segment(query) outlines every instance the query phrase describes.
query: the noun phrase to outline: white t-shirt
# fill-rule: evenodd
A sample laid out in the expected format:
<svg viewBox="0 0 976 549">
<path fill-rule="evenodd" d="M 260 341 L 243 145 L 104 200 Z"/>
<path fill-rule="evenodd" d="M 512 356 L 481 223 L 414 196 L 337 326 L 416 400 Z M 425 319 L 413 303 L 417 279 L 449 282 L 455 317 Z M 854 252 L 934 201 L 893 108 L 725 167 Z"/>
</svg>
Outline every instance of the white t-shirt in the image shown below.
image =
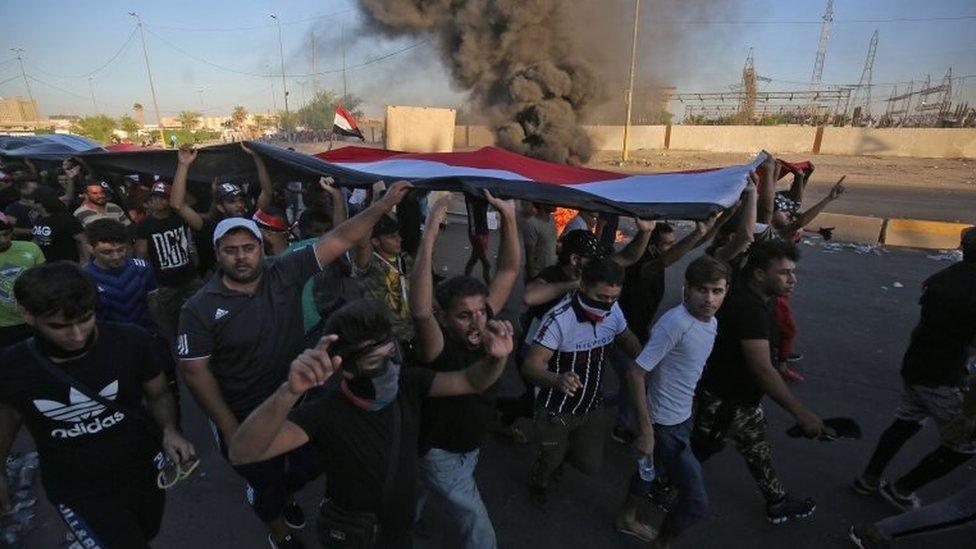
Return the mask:
<svg viewBox="0 0 976 549">
<path fill-rule="evenodd" d="M 651 330 L 650 338 L 636 360 L 639 366 L 650 373 L 646 387 L 648 408 L 653 422 L 667 426 L 680 424 L 692 416 L 694 392 L 713 347 L 717 331 L 717 322 L 714 317 L 705 323 L 692 316 L 682 303 L 663 314 Z"/>
</svg>

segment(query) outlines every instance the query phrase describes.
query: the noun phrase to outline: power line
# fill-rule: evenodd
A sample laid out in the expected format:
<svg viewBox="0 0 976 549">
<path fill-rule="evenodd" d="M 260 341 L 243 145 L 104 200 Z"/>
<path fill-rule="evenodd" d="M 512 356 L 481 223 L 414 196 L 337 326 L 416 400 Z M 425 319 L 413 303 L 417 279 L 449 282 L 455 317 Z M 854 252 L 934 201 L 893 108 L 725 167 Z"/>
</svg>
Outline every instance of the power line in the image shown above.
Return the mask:
<svg viewBox="0 0 976 549">
<path fill-rule="evenodd" d="M 188 32 L 232 32 L 250 30 L 255 30 L 270 29 L 275 26 L 271 24 L 235 27 L 211 28 L 193 28 L 153 25 L 153 28 L 162 30 Z M 356 10 L 356 8 L 350 8 L 317 16 L 313 16 L 295 20 L 283 21 L 281 24 L 285 26 L 289 26 L 320 19 L 329 18 Z"/>
<path fill-rule="evenodd" d="M 237 74 L 262 78 L 268 78 L 269 74 L 264 74 L 244 71 L 209 61 L 185 50 L 167 40 L 147 27 L 145 27 L 147 32 L 151 34 L 165 45 L 174 50 L 192 59 L 218 69 Z M 428 39 L 424 39 L 402 48 L 389 52 L 378 57 L 371 58 L 357 64 L 346 66 L 345 70 L 363 67 L 389 58 L 406 52 L 427 43 Z M 341 73 L 343 68 L 320 71 L 314 73 L 292 74 L 285 74 L 285 78 L 304 78 L 323 75 Z"/>
<path fill-rule="evenodd" d="M 85 79 L 96 74 L 106 68 L 118 58 L 128 46 L 134 38 L 137 28 L 134 27 L 127 38 L 118 49 L 110 58 L 95 69 L 80 75 L 61 75 L 47 71 L 33 63 L 29 63 L 35 70 L 51 77 L 69 79 Z"/>
<path fill-rule="evenodd" d="M 823 20 L 784 20 L 775 21 L 765 20 L 711 20 L 704 19 L 700 20 L 657 20 L 658 24 L 705 25 L 725 24 L 732 25 L 822 25 Z M 833 20 L 832 24 L 877 24 L 911 22 L 939 22 L 972 20 L 976 19 L 976 15 L 962 15 L 964 16 L 938 17 L 898 18 L 876 19 L 857 19 Z"/>
</svg>

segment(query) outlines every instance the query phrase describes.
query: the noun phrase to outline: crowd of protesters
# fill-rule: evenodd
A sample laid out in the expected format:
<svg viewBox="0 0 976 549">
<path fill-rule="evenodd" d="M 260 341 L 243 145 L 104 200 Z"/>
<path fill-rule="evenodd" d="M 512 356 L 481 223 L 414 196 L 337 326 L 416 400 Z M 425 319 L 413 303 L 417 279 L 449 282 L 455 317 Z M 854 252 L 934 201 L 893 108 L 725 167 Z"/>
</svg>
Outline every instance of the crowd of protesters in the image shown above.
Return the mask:
<svg viewBox="0 0 976 549">
<path fill-rule="evenodd" d="M 180 148 L 172 181 L 145 175 L 103 179 L 78 159 L 40 170 L 32 161 L 0 165 L 0 458 L 6 458 L 23 424 L 39 450 L 44 490 L 80 547 L 145 547 L 159 532 L 167 488 L 194 472 L 199 446 L 213 443 L 247 485 L 246 499 L 266 528 L 270 547 L 302 547 L 293 532 L 306 526 L 305 513 L 293 495 L 323 474 L 328 479 L 316 520 L 318 539 L 328 547 L 410 547 L 432 493 L 445 499 L 464 548 L 496 548 L 496 533 L 474 476 L 485 440 L 492 428 L 519 442 L 535 439 L 537 458 L 525 466 L 526 494 L 539 508 L 560 495 L 555 484 L 567 463 L 585 475 L 599 472 L 608 438 L 632 446 L 638 458 L 615 525 L 619 532 L 665 548 L 709 514 L 703 462 L 733 442 L 766 502 L 766 519 L 774 525 L 813 514 L 816 502 L 789 491 L 775 472 L 763 405 L 766 396 L 796 419 L 798 433 L 813 439 L 843 436 L 795 396 L 787 384 L 803 382 L 792 346 L 798 335 L 788 298 L 796 287 L 799 233 L 845 189 L 842 178 L 819 203 L 800 211 L 813 166 L 769 158 L 753 173 L 736 206 L 699 222 L 683 236 L 672 223 L 637 219 L 634 238 L 615 249 L 616 220 L 582 210 L 559 235 L 548 205 L 493 197 L 467 198 L 472 253 L 465 271 L 481 262 L 482 278 L 437 276 L 433 258 L 451 197 L 428 198 L 404 181 L 352 191 L 331 180 L 278 181 L 258 154 L 242 144 L 255 169 L 256 181 L 213 180 L 211 186 L 188 184 L 197 151 Z M 921 317 L 904 358 L 904 399 L 854 490 L 884 498 L 906 514 L 851 528 L 850 538 L 861 547 L 884 546 L 894 538 L 974 519 L 974 485 L 943 501 L 923 507 L 914 490 L 958 468 L 975 453 L 976 391 L 967 389 L 968 352 L 976 337 L 976 229 L 962 233 L 963 260 L 925 281 Z M 884 481 L 886 465 L 929 416 L 939 425 L 941 445 L 895 482 Z M 210 421 L 215 441 L 189 440 L 181 434 L 180 388 L 191 395 Z M 671 267 L 699 246 L 705 251 L 684 269 L 682 302 L 658 316 Z M 520 397 L 495 398 L 491 388 L 510 364 L 526 385 Z M 526 314 L 514 322 L 500 318 L 521 277 Z M 493 268 L 488 257 L 487 211 L 499 217 L 498 259 Z M 650 502 L 667 511 L 659 527 L 640 522 L 637 510 Z M 603 394 L 608 365 L 618 379 L 617 394 Z M 0 506 L 10 506 L 10 490 L 0 474 Z M 517 428 L 519 417 L 532 420 L 532 434 Z M 788 190 L 776 191 L 786 173 L 794 178 Z"/>
</svg>

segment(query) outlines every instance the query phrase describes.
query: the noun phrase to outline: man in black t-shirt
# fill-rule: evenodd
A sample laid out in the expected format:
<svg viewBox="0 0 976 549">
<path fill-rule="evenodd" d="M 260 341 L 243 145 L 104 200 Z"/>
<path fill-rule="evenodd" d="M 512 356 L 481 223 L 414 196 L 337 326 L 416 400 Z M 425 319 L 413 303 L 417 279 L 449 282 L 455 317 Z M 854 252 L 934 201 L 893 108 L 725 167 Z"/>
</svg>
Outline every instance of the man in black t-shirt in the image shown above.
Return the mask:
<svg viewBox="0 0 976 549">
<path fill-rule="evenodd" d="M 153 185 L 146 201 L 147 216 L 135 227 L 135 249 L 137 257 L 150 260 L 158 284 L 159 328 L 161 334 L 172 346 L 175 342 L 175 338 L 181 306 L 203 285 L 191 260 L 191 232 L 185 221 L 175 213 L 169 204 L 170 185 L 160 181 Z"/>
<path fill-rule="evenodd" d="M 964 413 L 963 401 L 966 390 L 967 366 L 971 346 L 976 346 L 976 228 L 970 228 L 962 233 L 961 245 L 963 261 L 934 274 L 923 283 L 920 320 L 912 333 L 910 343 L 903 359 L 901 373 L 904 385 L 901 403 L 895 414 L 895 420 L 882 435 L 864 473 L 854 481 L 853 489 L 865 495 L 880 495 L 899 510 L 907 511 L 921 506 L 916 490 L 950 472 L 970 459 L 976 452 L 976 440 L 972 436 L 975 421 Z M 882 482 L 882 476 L 886 467 L 906 442 L 920 430 L 924 421 L 930 417 L 934 420 L 941 438 L 941 445 L 928 455 L 912 470 L 894 482 Z"/>
<path fill-rule="evenodd" d="M 484 338 L 486 324 L 493 314 L 504 307 L 520 272 L 518 227 L 514 200 L 500 200 L 485 192 L 486 200 L 501 216 L 501 241 L 496 273 L 489 288 L 477 279 L 461 276 L 442 281 L 434 290 L 432 277 L 434 244 L 446 215 L 450 196 L 442 197 L 431 210 L 411 276 L 410 310 L 415 328 L 415 353 L 421 365 L 439 372 L 461 372 L 489 356 L 489 343 Z M 458 520 L 464 548 L 492 549 L 496 546 L 495 533 L 474 479 L 478 458 L 494 409 L 493 400 L 479 395 L 467 395 L 450 398 L 431 398 L 424 403 L 419 469 L 421 495 L 419 517 L 428 491 L 438 493 L 449 501 Z"/>
<path fill-rule="evenodd" d="M 174 464 L 194 459 L 194 447 L 178 432 L 176 407 L 149 334 L 135 326 L 95 321 L 96 292 L 94 282 L 76 266 L 58 261 L 26 270 L 15 283 L 15 294 L 25 321 L 34 329 L 34 338 L 7 348 L 0 357 L 0 462 L 4 462 L 21 424 L 26 424 L 37 447 L 45 492 L 81 546 L 96 548 L 146 547 L 159 530 L 165 495 L 156 483 L 159 446 Z M 10 495 L 5 476 L 0 474 L 0 509 L 10 510 Z M 106 406 L 87 391 L 95 391 L 114 406 Z"/>
<path fill-rule="evenodd" d="M 761 400 L 767 394 L 780 406 L 795 417 L 805 436 L 813 438 L 820 436 L 823 429 L 822 421 L 795 398 L 773 366 L 770 342 L 775 340 L 771 304 L 776 296 L 791 294 L 796 281 L 795 263 L 799 255 L 794 247 L 782 241 L 768 241 L 753 246 L 739 282 L 717 314 L 718 328 L 716 340 L 697 391 L 695 421 L 691 439 L 693 451 L 701 462 L 722 450 L 727 439 L 733 440 L 767 501 L 767 518 L 773 525 L 812 514 L 816 506 L 812 499 L 800 499 L 789 496 L 773 470 L 770 444 L 766 436 L 766 422 Z"/>
<path fill-rule="evenodd" d="M 408 548 L 412 546 L 411 527 L 414 517 L 418 445 L 420 437 L 422 401 L 427 397 L 454 397 L 479 393 L 491 386 L 501 374 L 513 346 L 513 330 L 509 322 L 489 321 L 482 325 L 479 340 L 485 351 L 479 360 L 459 371 L 439 372 L 423 367 L 402 368 L 388 308 L 381 302 L 362 299 L 341 307 L 328 319 L 324 336 L 315 348 L 307 350 L 293 361 L 286 381 L 243 422 L 230 443 L 230 459 L 236 463 L 260 462 L 279 456 L 310 442 L 316 449 L 327 478 L 324 506 L 350 513 L 371 513 L 376 516 L 380 534 L 372 546 L 385 548 Z M 305 393 L 326 383 L 337 370 L 340 378 L 338 389 L 310 402 L 295 406 Z M 329 523 L 320 525 L 320 540 L 323 532 L 329 536 Z"/>
<path fill-rule="evenodd" d="M 301 304 L 302 289 L 307 280 L 337 259 L 369 233 L 373 225 L 399 202 L 411 187 L 403 181 L 393 184 L 383 198 L 306 247 L 271 258 L 264 258 L 261 232 L 253 220 L 241 218 L 226 218 L 216 225 L 213 242 L 220 266 L 204 287 L 183 305 L 176 345 L 176 352 L 186 385 L 212 421 L 223 451 L 244 418 L 273 392 L 287 375 L 289 362 L 305 348 Z M 269 544 L 275 547 L 294 547 L 299 542 L 289 534 L 286 527 L 301 528 L 305 523 L 304 513 L 290 496 L 315 476 L 316 471 L 308 469 L 307 449 L 291 455 L 235 468 L 236 472 L 248 481 L 250 500 L 257 515 L 269 528 Z"/>
<path fill-rule="evenodd" d="M 77 219 L 68 212 L 65 205 L 55 192 L 45 188 L 38 188 L 31 194 L 31 202 L 38 212 L 38 217 L 32 229 L 33 240 L 41 249 L 48 263 L 61 260 L 84 263 L 88 261 L 90 255 L 87 238 L 82 225 Z"/>
</svg>

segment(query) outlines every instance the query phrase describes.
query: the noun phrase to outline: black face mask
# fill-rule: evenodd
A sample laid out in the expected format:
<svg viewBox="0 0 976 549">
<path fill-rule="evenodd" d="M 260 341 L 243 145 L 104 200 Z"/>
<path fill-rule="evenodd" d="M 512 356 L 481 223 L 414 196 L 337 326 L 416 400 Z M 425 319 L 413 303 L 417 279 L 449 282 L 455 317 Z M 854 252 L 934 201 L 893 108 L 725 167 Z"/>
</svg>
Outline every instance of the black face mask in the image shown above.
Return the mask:
<svg viewBox="0 0 976 549">
<path fill-rule="evenodd" d="M 578 296 L 581 304 L 588 308 L 595 309 L 606 312 L 610 311 L 615 302 L 607 302 L 590 299 L 585 293 L 579 291 Z"/>
</svg>

